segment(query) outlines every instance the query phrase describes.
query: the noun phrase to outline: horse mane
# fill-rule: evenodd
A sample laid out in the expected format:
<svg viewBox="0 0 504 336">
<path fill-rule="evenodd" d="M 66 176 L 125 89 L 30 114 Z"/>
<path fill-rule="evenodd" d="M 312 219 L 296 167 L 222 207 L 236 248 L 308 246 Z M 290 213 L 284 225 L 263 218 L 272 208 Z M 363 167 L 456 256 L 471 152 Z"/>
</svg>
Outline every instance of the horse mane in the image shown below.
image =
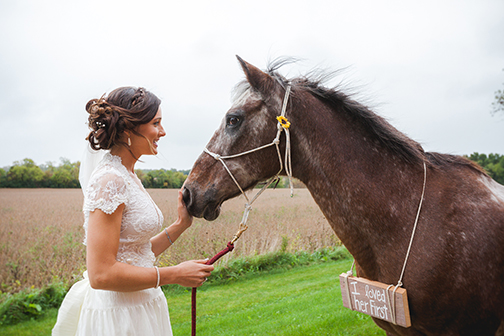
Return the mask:
<svg viewBox="0 0 504 336">
<path fill-rule="evenodd" d="M 383 118 L 370 110 L 369 108 L 352 99 L 350 95 L 344 93 L 337 88 L 327 88 L 324 84 L 338 73 L 338 71 L 332 72 L 313 71 L 305 76 L 289 80 L 278 74 L 277 70 L 284 65 L 295 62 L 293 59 L 277 59 L 268 66 L 267 72 L 274 78 L 284 87 L 290 82 L 294 96 L 297 90 L 304 90 L 310 93 L 330 106 L 334 107 L 334 110 L 343 111 L 347 117 L 352 119 L 365 127 L 377 140 L 403 160 L 413 163 L 423 162 L 426 158 L 422 146 L 399 131 L 395 128 Z"/>
<path fill-rule="evenodd" d="M 431 166 L 438 167 L 446 166 L 451 164 L 464 166 L 476 171 L 484 175 L 489 177 L 488 173 L 477 163 L 472 161 L 465 157 L 456 155 L 446 154 L 434 152 L 426 152 L 426 157 Z"/>
<path fill-rule="evenodd" d="M 337 87 L 330 88 L 324 87 L 326 83 L 341 71 L 326 72 L 313 71 L 304 76 L 288 80 L 278 73 L 278 69 L 284 65 L 297 62 L 297 60 L 292 58 L 281 58 L 271 62 L 268 66 L 267 73 L 275 79 L 281 86 L 285 88 L 287 84 L 291 83 L 293 95 L 295 95 L 296 90 L 304 90 L 331 106 L 336 110 L 343 111 L 349 117 L 362 125 L 383 145 L 395 154 L 401 159 L 409 163 L 420 163 L 425 162 L 430 166 L 437 168 L 449 165 L 459 165 L 468 167 L 481 173 L 487 175 L 484 169 L 477 164 L 464 157 L 460 156 L 430 152 L 425 152 L 421 145 L 398 130 L 382 117 L 373 112 L 366 106 L 355 101 L 351 96 L 343 92 Z"/>
</svg>

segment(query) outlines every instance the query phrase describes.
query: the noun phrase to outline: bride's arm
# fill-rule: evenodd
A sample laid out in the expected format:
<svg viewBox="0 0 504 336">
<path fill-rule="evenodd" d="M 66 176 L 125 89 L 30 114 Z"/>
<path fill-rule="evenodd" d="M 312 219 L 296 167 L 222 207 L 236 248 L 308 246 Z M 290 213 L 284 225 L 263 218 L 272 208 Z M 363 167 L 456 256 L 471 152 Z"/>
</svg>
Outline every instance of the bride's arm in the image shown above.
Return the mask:
<svg viewBox="0 0 504 336">
<path fill-rule="evenodd" d="M 90 213 L 88 225 L 87 240 L 87 266 L 90 283 L 92 288 L 119 291 L 133 291 L 155 287 L 157 283 L 157 273 L 155 268 L 147 268 L 135 266 L 116 261 L 116 257 L 118 250 L 122 215 L 125 204 L 121 204 L 113 213 L 109 215 L 98 209 Z M 204 260 L 188 261 L 175 266 L 159 268 L 160 278 L 160 285 L 169 284 L 178 284 L 188 287 L 196 287 L 201 285 L 213 269 L 212 265 L 206 265 Z"/>
<path fill-rule="evenodd" d="M 164 230 L 157 235 L 151 238 L 152 250 L 156 257 L 164 251 L 174 243 L 178 238 L 185 230 L 191 226 L 193 219 L 191 215 L 189 214 L 183 201 L 182 191 L 180 189 L 178 192 L 178 219 L 174 223 Z"/>
</svg>

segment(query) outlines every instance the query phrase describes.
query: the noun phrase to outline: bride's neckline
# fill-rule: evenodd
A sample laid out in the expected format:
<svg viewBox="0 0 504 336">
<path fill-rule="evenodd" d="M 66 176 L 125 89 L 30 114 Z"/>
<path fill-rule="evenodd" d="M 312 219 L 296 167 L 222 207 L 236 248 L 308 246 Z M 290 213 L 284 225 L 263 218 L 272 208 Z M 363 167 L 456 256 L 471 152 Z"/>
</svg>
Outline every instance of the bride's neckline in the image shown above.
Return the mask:
<svg viewBox="0 0 504 336">
<path fill-rule="evenodd" d="M 156 210 L 160 224 L 162 224 L 162 221 L 160 215 L 160 211 L 159 209 L 153 200 L 151 196 L 147 191 L 143 185 L 141 181 L 135 173 L 130 171 L 126 168 L 122 162 L 122 158 L 120 156 L 109 153 L 105 153 L 104 162 L 109 161 L 112 165 L 117 166 L 117 168 L 130 178 L 137 187 L 139 191 L 145 194 L 150 200 L 154 206 Z"/>
<path fill-rule="evenodd" d="M 122 162 L 122 158 L 120 156 L 112 154 L 109 152 L 104 155 L 107 159 L 107 161 L 109 161 L 117 166 L 126 175 L 130 177 L 141 190 L 144 189 L 143 185 L 141 181 L 136 174 L 128 169 L 127 168 Z"/>
</svg>

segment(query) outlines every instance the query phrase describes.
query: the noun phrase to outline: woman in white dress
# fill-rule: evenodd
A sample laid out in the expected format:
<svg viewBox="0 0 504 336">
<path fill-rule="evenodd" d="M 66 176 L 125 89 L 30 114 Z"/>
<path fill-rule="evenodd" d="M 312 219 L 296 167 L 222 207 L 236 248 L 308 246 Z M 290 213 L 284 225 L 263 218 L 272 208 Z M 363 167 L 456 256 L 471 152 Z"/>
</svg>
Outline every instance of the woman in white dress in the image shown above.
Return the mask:
<svg viewBox="0 0 504 336">
<path fill-rule="evenodd" d="M 180 190 L 178 197 L 178 220 L 161 232 L 163 215 L 144 188 L 134 172 L 135 163 L 143 155 L 157 155 L 158 140 L 166 134 L 161 124 L 160 100 L 152 93 L 142 88 L 124 87 L 113 91 L 106 97 L 90 100 L 86 106 L 89 117 L 90 134 L 87 139 L 94 150 L 109 150 L 94 170 L 86 186 L 82 186 L 84 193 L 84 221 L 87 269 L 82 280 L 71 287 L 60 308 L 52 335 L 172 335 L 167 303 L 159 285 L 176 284 L 188 287 L 201 286 L 214 268 L 210 265 L 205 265 L 205 260 L 187 261 L 175 266 L 158 268 L 154 266 L 155 258 L 173 243 L 192 223 L 192 218 L 186 210 Z"/>
</svg>

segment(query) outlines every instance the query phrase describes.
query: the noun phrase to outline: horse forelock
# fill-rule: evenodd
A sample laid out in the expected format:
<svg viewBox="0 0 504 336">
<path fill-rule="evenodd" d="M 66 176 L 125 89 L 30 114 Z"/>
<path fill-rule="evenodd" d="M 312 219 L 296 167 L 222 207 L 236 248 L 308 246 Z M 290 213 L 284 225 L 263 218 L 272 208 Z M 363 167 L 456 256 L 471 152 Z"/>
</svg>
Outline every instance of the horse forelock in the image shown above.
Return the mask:
<svg viewBox="0 0 504 336">
<path fill-rule="evenodd" d="M 231 102 L 233 105 L 243 104 L 244 99 L 246 99 L 251 93 L 251 85 L 245 80 L 244 80 L 235 85 L 235 86 L 231 94 Z"/>
</svg>

